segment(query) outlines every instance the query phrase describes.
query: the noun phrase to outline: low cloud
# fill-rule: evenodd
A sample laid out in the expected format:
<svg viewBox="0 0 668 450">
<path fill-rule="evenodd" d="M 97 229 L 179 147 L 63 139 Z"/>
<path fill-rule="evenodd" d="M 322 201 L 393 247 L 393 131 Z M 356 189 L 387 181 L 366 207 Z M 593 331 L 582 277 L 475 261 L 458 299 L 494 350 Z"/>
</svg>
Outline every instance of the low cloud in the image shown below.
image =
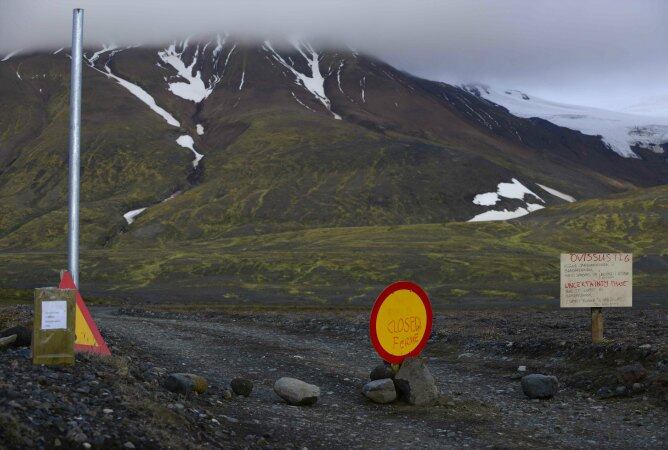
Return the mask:
<svg viewBox="0 0 668 450">
<path fill-rule="evenodd" d="M 406 71 L 429 78 L 453 82 L 477 81 L 505 88 L 517 88 L 558 100 L 612 106 L 630 103 L 639 98 L 668 92 L 666 77 L 668 69 L 668 2 L 661 0 L 559 0 L 383 0 L 257 0 L 235 1 L 205 0 L 78 0 L 0 0 L 0 56 L 18 48 L 55 48 L 69 45 L 72 8 L 85 8 L 85 39 L 87 47 L 98 47 L 105 43 L 155 45 L 192 35 L 224 32 L 258 38 L 280 35 L 305 36 L 355 48 L 373 54 Z"/>
</svg>

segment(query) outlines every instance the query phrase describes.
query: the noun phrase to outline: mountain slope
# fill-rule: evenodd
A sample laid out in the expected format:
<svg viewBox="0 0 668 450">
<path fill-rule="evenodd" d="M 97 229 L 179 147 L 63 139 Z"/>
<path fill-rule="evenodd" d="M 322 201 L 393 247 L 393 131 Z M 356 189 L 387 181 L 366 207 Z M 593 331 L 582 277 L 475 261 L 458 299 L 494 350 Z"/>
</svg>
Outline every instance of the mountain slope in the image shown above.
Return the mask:
<svg viewBox="0 0 668 450">
<path fill-rule="evenodd" d="M 335 49 L 318 49 L 304 42 L 269 42 L 250 44 L 219 36 L 206 41 L 173 43 L 162 48 L 133 47 L 87 50 L 84 84 L 82 180 L 82 242 L 87 247 L 139 245 L 311 227 L 406 224 L 470 219 L 494 211 L 517 211 L 563 203 L 570 197 L 581 199 L 666 182 L 666 169 L 655 152 L 632 159 L 620 157 L 599 139 L 537 119 L 522 119 L 464 89 L 412 77 L 368 56 Z M 0 106 L 11 113 L 0 118 L 0 197 L 5 213 L 0 220 L 0 248 L 64 248 L 66 215 L 67 101 L 69 60 L 64 52 L 19 53 L 0 64 Z M 517 183 L 530 192 L 522 195 L 501 195 L 504 185 Z"/>
</svg>

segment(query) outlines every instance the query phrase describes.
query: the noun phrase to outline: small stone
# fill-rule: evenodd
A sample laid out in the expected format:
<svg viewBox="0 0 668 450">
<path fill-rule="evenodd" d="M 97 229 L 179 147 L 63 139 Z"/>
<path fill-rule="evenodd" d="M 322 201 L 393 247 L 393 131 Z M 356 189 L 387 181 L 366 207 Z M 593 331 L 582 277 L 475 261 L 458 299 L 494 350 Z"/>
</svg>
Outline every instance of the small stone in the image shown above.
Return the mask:
<svg viewBox="0 0 668 450">
<path fill-rule="evenodd" d="M 233 417 L 228 416 L 224 415 L 220 416 L 228 422 L 231 423 L 238 423 L 239 421 L 239 420 Z"/>
<path fill-rule="evenodd" d="M 640 345 L 639 348 L 643 350 L 650 350 L 652 347 L 652 345 L 648 343 L 646 344 Z"/>
<path fill-rule="evenodd" d="M 227 400 L 231 399 L 232 397 L 232 391 L 228 389 L 225 389 L 223 392 L 223 398 Z"/>
<path fill-rule="evenodd" d="M 185 407 L 182 403 L 176 402 L 178 403 L 174 403 L 173 408 L 177 410 L 184 410 L 185 408 Z"/>
<path fill-rule="evenodd" d="M 114 410 L 109 408 L 105 408 L 101 411 L 105 414 L 110 414 L 114 412 Z"/>
<path fill-rule="evenodd" d="M 201 393 L 205 392 L 207 390 L 208 386 L 206 379 L 198 375 L 187 373 L 171 373 L 166 379 L 163 386 L 169 391 L 181 394 L 188 394 L 192 392 Z"/>
<path fill-rule="evenodd" d="M 616 395 L 621 396 L 625 395 L 627 392 L 627 388 L 624 386 L 620 386 L 617 386 L 615 390 Z"/>
<path fill-rule="evenodd" d="M 520 365 L 519 367 L 518 365 L 517 371 L 520 372 L 525 372 L 527 369 L 528 368 L 524 365 Z"/>
<path fill-rule="evenodd" d="M 596 396 L 602 399 L 612 398 L 615 394 L 612 390 L 607 387 L 603 387 L 599 389 L 598 389 L 596 393 Z"/>
<path fill-rule="evenodd" d="M 274 390 L 276 394 L 290 404 L 303 406 L 304 405 L 312 405 L 316 403 L 320 394 L 320 389 L 319 387 L 294 378 L 286 377 L 281 377 L 274 385 Z"/>
<path fill-rule="evenodd" d="M 369 376 L 372 381 L 376 380 L 387 379 L 393 379 L 395 375 L 394 371 L 392 369 L 389 365 L 385 364 L 380 364 L 373 368 Z"/>
<path fill-rule="evenodd" d="M 54 441 L 54 445 L 55 447 L 59 447 L 63 444 L 62 443 L 59 438 L 55 438 Z"/>
<path fill-rule="evenodd" d="M 253 388 L 253 384 L 250 380 L 243 378 L 234 378 L 231 382 L 231 386 L 232 390 L 235 394 L 247 397 L 251 394 Z"/>
<path fill-rule="evenodd" d="M 130 449 L 134 449 L 136 448 L 134 444 L 132 442 L 128 441 L 124 443 L 123 447 L 126 448 Z"/>
<path fill-rule="evenodd" d="M 647 374 L 647 370 L 640 363 L 636 362 L 636 363 L 617 368 L 617 375 L 620 382 L 630 386 L 634 383 L 639 382 L 646 378 Z"/>
<path fill-rule="evenodd" d="M 531 374 L 523 377 L 521 381 L 523 391 L 525 395 L 531 399 L 547 399 L 552 397 L 556 394 L 558 387 L 558 381 L 557 377 L 540 374 Z"/>
<path fill-rule="evenodd" d="M 392 402 L 397 399 L 397 392 L 393 381 L 390 377 L 385 379 L 373 380 L 366 384 L 363 388 L 363 394 L 368 398 L 374 402 L 383 404 Z"/>
<path fill-rule="evenodd" d="M 632 386 L 632 390 L 638 392 L 636 391 L 641 391 L 643 388 L 643 384 L 639 383 L 634 383 Z"/>
<path fill-rule="evenodd" d="M 409 404 L 416 405 L 425 405 L 432 404 L 437 400 L 439 393 L 438 388 L 432 375 L 427 366 L 427 360 L 424 358 L 407 358 L 403 362 L 394 379 L 395 387 Z"/>
<path fill-rule="evenodd" d="M 85 449 L 89 449 L 93 446 L 90 443 L 86 442 L 85 441 L 82 445 Z"/>
</svg>

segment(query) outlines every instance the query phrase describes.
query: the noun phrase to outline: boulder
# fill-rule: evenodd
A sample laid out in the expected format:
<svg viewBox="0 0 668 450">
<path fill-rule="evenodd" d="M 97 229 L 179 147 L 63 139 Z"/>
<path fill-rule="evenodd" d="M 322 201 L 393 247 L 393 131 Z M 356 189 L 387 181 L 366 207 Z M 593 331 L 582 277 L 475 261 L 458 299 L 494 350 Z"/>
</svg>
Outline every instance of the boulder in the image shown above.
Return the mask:
<svg viewBox="0 0 668 450">
<path fill-rule="evenodd" d="M 9 328 L 0 331 L 0 338 L 8 337 L 12 335 L 16 335 L 17 337 L 15 341 L 11 345 L 11 347 L 30 347 L 32 340 L 32 331 L 30 328 L 23 326 L 17 326 Z"/>
<path fill-rule="evenodd" d="M 9 336 L 0 338 L 0 349 L 12 346 L 12 344 L 17 341 L 17 336 L 18 335 L 14 334 Z"/>
<path fill-rule="evenodd" d="M 374 402 L 383 404 L 392 402 L 397 399 L 397 392 L 393 380 L 390 378 L 372 380 L 363 387 L 363 394 L 368 398 Z"/>
<path fill-rule="evenodd" d="M 172 373 L 165 379 L 164 386 L 168 391 L 186 395 L 193 392 L 199 393 L 203 393 L 208 389 L 208 384 L 206 379 L 198 375 L 187 373 Z"/>
<path fill-rule="evenodd" d="M 426 359 L 420 358 L 407 358 L 401 365 L 399 370 L 394 377 L 394 383 L 397 390 L 408 403 L 414 405 L 424 405 L 433 404 L 438 398 L 439 392 L 434 379 L 426 364 Z"/>
<path fill-rule="evenodd" d="M 643 380 L 647 377 L 647 371 L 642 364 L 636 362 L 636 363 L 617 368 L 617 375 L 620 382 L 628 385 L 632 385 Z"/>
<path fill-rule="evenodd" d="M 282 377 L 274 383 L 274 390 L 277 395 L 290 404 L 303 406 L 306 405 L 312 405 L 316 403 L 320 394 L 320 387 L 307 383 L 298 379 L 287 377 Z"/>
<path fill-rule="evenodd" d="M 250 380 L 243 378 L 234 378 L 230 384 L 233 392 L 237 395 L 248 397 L 251 393 L 253 388 L 253 384 Z"/>
<path fill-rule="evenodd" d="M 380 364 L 373 368 L 369 376 L 371 381 L 378 380 L 386 379 L 388 378 L 393 379 L 395 375 L 394 371 L 392 369 L 389 365 L 385 364 Z"/>
<path fill-rule="evenodd" d="M 547 399 L 552 397 L 556 394 L 558 387 L 558 380 L 556 376 L 551 376 L 540 374 L 531 374 L 523 377 L 522 376 L 521 383 L 524 394 L 531 399 Z"/>
</svg>

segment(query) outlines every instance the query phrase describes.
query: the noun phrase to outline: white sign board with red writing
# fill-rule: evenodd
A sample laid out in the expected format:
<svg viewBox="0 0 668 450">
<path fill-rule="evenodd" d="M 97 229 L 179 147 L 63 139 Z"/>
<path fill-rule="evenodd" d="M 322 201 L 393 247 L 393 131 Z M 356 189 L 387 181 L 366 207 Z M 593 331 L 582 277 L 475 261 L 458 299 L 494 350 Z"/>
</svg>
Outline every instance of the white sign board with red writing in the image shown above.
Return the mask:
<svg viewBox="0 0 668 450">
<path fill-rule="evenodd" d="M 561 255 L 560 300 L 560 306 L 565 308 L 572 307 L 632 307 L 632 254 L 628 253 L 565 253 Z"/>
</svg>

